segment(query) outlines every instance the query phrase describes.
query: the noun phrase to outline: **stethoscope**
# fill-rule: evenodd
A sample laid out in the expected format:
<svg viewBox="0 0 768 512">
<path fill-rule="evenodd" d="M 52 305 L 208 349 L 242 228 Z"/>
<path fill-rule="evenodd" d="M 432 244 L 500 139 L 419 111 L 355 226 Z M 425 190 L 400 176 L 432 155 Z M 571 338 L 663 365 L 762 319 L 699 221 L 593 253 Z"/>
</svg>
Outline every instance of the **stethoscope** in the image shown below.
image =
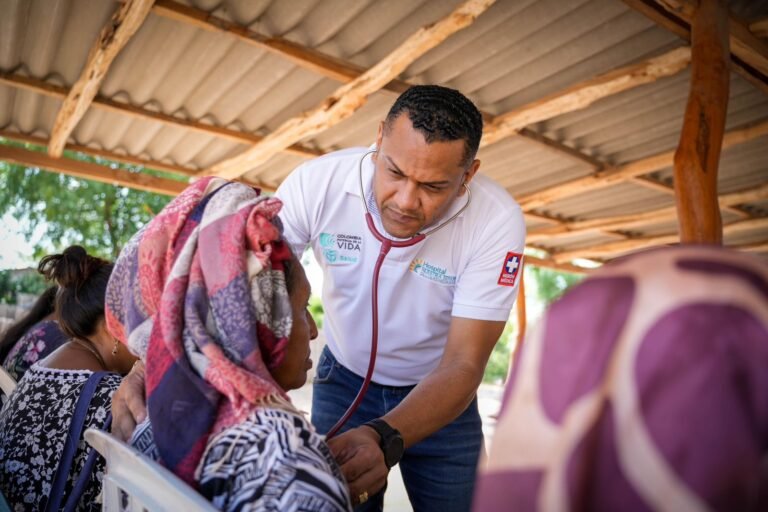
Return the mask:
<svg viewBox="0 0 768 512">
<path fill-rule="evenodd" d="M 471 204 L 471 191 L 465 182 L 463 186 L 467 194 L 467 201 L 459 210 L 448 219 L 439 225 L 422 233 L 418 233 L 407 240 L 393 240 L 381 234 L 376 227 L 368 207 L 363 184 L 363 162 L 366 157 L 374 153 L 378 150 L 372 150 L 365 153 L 360 159 L 358 166 L 359 182 L 362 201 L 365 213 L 365 218 L 369 231 L 381 244 L 380 251 L 374 268 L 372 280 L 372 319 L 371 352 L 367 371 L 360 389 L 354 400 L 344 414 L 326 434 L 326 440 L 334 437 L 359 407 L 369 387 L 375 366 L 378 344 L 378 285 L 380 269 L 386 256 L 392 248 L 403 248 L 410 247 L 424 240 L 426 236 L 435 233 L 457 218 Z"/>
</svg>

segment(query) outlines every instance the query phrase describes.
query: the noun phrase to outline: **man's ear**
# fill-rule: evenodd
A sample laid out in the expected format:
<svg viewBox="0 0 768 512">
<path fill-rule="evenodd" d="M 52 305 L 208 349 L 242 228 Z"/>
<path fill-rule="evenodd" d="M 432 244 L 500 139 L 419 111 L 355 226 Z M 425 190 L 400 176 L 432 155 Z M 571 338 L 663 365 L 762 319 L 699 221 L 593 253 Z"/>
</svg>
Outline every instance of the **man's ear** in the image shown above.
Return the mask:
<svg viewBox="0 0 768 512">
<path fill-rule="evenodd" d="M 475 159 L 465 173 L 463 179 L 463 183 L 458 193 L 458 197 L 462 196 L 466 192 L 465 185 L 468 186 L 471 181 L 477 172 L 481 163 L 479 159 Z"/>
<path fill-rule="evenodd" d="M 376 163 L 378 155 L 382 145 L 385 128 L 385 121 L 381 121 L 379 124 L 378 129 L 376 140 L 376 151 L 373 153 L 372 158 L 373 162 Z"/>
</svg>

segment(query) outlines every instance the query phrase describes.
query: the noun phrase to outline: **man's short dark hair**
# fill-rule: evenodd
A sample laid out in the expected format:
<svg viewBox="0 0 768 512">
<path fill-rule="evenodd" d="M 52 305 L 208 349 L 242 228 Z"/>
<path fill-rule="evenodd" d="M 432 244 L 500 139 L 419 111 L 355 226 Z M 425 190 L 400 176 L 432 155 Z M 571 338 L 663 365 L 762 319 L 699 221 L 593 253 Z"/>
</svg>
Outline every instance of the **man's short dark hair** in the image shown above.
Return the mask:
<svg viewBox="0 0 768 512">
<path fill-rule="evenodd" d="M 466 145 L 461 166 L 468 167 L 475 158 L 482 134 L 483 122 L 481 113 L 471 101 L 457 90 L 435 85 L 419 85 L 410 88 L 400 95 L 391 108 L 385 120 L 385 130 L 389 130 L 392 124 L 402 112 L 406 112 L 414 128 L 424 135 L 426 142 L 464 140 Z"/>
</svg>

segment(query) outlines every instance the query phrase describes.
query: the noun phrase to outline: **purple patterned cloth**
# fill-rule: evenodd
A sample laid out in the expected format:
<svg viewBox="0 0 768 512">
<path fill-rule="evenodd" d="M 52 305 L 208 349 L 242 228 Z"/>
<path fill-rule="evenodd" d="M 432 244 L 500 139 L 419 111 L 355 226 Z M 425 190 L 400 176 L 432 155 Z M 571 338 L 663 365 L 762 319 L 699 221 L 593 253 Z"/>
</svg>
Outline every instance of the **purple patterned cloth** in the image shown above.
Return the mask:
<svg viewBox="0 0 768 512">
<path fill-rule="evenodd" d="M 768 265 L 755 257 L 714 247 L 684 246 L 643 252 L 606 265 L 552 306 L 536 329 L 531 332 L 512 370 L 489 455 L 479 475 L 474 502 L 476 511 L 734 511 L 768 510 L 768 278 Z"/>
<path fill-rule="evenodd" d="M 11 349 L 2 365 L 15 380 L 19 381 L 30 367 L 36 362 L 45 358 L 67 341 L 67 336 L 63 333 L 55 320 L 43 320 L 33 325 L 15 344 Z"/>
</svg>

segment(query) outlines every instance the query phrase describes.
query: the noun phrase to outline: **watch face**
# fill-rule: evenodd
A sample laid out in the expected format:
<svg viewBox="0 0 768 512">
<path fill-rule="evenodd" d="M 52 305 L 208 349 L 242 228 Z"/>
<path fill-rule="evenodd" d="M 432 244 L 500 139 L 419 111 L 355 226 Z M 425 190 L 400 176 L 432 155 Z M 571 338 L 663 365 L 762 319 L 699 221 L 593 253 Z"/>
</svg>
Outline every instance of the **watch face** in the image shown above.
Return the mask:
<svg viewBox="0 0 768 512">
<path fill-rule="evenodd" d="M 384 450 L 385 462 L 388 468 L 391 468 L 399 462 L 402 456 L 404 449 L 404 445 L 402 437 L 399 435 L 391 435 L 387 441 L 386 449 Z"/>
</svg>

